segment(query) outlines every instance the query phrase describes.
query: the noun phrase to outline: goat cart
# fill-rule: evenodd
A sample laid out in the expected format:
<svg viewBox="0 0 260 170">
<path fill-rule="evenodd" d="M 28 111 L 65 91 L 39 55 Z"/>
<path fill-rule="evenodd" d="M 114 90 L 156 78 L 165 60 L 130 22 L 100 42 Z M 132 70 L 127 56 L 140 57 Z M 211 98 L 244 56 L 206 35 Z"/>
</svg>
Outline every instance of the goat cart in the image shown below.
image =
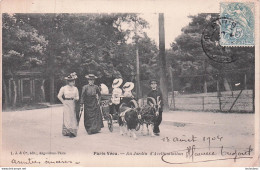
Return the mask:
<svg viewBox="0 0 260 170">
<path fill-rule="evenodd" d="M 102 94 L 101 97 L 101 101 L 100 108 L 102 113 L 103 119 L 107 121 L 108 128 L 110 132 L 113 132 L 113 124 L 117 123 L 119 118 L 120 118 L 120 113 L 117 112 L 115 107 L 112 106 L 111 98 L 111 94 L 105 94 L 107 95 Z M 122 103 L 126 103 L 129 107 L 134 108 L 139 106 L 133 103 L 138 103 L 133 99 L 127 98 L 125 97 L 121 97 L 119 107 Z M 140 125 L 138 122 L 138 125 L 136 129 L 138 131 L 140 129 Z"/>
</svg>

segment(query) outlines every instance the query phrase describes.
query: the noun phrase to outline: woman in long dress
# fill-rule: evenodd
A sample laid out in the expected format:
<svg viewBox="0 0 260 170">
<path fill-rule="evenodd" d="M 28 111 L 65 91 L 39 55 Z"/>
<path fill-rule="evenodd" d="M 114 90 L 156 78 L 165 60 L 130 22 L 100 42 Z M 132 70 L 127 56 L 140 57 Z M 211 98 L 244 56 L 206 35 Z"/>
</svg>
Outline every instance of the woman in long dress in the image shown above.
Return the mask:
<svg viewBox="0 0 260 170">
<path fill-rule="evenodd" d="M 100 107 L 98 101 L 101 95 L 99 87 L 96 85 L 94 85 L 94 81 L 97 77 L 95 75 L 91 74 L 85 76 L 88 80 L 89 83 L 82 88 L 81 103 L 82 106 L 80 107 L 84 107 L 84 125 L 86 130 L 89 135 L 91 134 L 98 133 L 104 126 L 101 113 Z"/>
<path fill-rule="evenodd" d="M 63 124 L 62 133 L 64 136 L 75 137 L 77 136 L 77 128 L 78 130 L 76 115 L 76 107 L 75 103 L 78 99 L 79 101 L 79 93 L 77 87 L 75 87 L 75 80 L 77 77 L 76 73 L 72 73 L 67 77 L 64 78 L 67 80 L 67 85 L 62 87 L 61 88 L 58 94 L 58 98 L 63 104 Z"/>
</svg>

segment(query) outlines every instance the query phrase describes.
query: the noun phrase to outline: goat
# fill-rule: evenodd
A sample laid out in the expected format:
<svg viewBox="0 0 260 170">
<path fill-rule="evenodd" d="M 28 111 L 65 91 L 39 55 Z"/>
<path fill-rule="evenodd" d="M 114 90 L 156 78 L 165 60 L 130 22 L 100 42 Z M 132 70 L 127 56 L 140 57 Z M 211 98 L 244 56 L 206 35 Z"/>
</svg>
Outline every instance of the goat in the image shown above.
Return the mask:
<svg viewBox="0 0 260 170">
<path fill-rule="evenodd" d="M 139 122 L 139 119 L 141 119 L 140 112 L 140 107 L 139 109 L 137 102 L 134 100 L 129 101 L 132 102 L 134 104 L 135 108 L 131 108 L 126 105 L 128 104 L 123 103 L 120 105 L 119 112 L 120 114 L 118 120 L 120 130 L 120 134 L 123 135 L 128 132 L 130 137 L 133 136 L 134 139 L 137 139 L 136 135 L 134 131 L 137 126 Z M 127 129 L 127 132 L 124 131 L 124 129 Z"/>
<path fill-rule="evenodd" d="M 155 124 L 159 114 L 159 110 L 161 106 L 161 101 L 159 95 L 157 98 L 157 103 L 153 97 L 148 97 L 147 100 L 151 99 L 150 100 L 153 102 L 148 102 L 148 105 L 143 106 L 141 109 L 141 117 L 142 127 L 141 132 L 143 135 L 147 135 L 144 133 L 144 125 L 146 125 L 147 130 L 147 134 L 148 136 L 150 131 L 152 137 L 154 137 L 155 136 L 153 132 L 154 124 Z"/>
</svg>

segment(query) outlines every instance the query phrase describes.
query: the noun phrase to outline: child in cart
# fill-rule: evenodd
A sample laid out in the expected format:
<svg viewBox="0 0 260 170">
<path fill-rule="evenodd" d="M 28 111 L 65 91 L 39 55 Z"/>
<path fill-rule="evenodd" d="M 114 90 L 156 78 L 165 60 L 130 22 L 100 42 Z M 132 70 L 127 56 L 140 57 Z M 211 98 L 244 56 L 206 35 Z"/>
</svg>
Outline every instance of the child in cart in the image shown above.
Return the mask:
<svg viewBox="0 0 260 170">
<path fill-rule="evenodd" d="M 111 116 L 112 115 L 114 115 L 114 113 L 118 114 L 120 105 L 120 99 L 122 96 L 122 90 L 118 87 L 120 87 L 123 81 L 123 79 L 119 78 L 117 80 L 116 78 L 113 82 L 112 86 L 113 90 L 112 93 L 111 102 L 109 106 Z"/>
<path fill-rule="evenodd" d="M 127 104 L 128 107 L 132 107 L 131 102 L 129 102 L 135 98 L 132 92 L 132 91 L 134 87 L 134 83 L 130 82 L 126 82 L 123 87 L 123 91 L 124 91 L 123 95 L 121 99 L 121 103 L 123 103 Z"/>
</svg>

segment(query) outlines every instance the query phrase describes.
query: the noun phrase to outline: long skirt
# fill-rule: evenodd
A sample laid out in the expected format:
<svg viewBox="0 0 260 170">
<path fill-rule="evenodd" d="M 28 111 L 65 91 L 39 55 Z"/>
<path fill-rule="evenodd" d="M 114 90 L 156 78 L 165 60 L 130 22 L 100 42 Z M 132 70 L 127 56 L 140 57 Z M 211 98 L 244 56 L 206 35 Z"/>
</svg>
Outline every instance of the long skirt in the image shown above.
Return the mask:
<svg viewBox="0 0 260 170">
<path fill-rule="evenodd" d="M 84 105 L 84 125 L 86 130 L 88 134 L 93 134 L 99 132 L 104 126 L 101 113 L 100 107 L 96 98 L 96 96 L 88 96 L 85 98 Z"/>
<path fill-rule="evenodd" d="M 73 100 L 66 100 L 64 101 L 63 114 L 63 125 L 62 134 L 65 136 L 77 136 L 77 130 L 78 128 L 77 123 L 76 112 L 75 105 L 75 101 Z"/>
</svg>

